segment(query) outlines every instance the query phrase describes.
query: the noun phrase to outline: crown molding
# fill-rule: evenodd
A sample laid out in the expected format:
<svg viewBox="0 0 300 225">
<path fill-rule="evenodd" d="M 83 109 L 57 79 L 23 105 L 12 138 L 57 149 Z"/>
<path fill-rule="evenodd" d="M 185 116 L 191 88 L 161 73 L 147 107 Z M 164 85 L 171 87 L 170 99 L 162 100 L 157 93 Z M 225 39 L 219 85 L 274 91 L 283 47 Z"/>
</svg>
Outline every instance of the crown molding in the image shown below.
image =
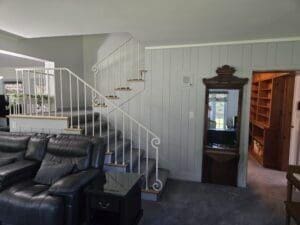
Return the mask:
<svg viewBox="0 0 300 225">
<path fill-rule="evenodd" d="M 300 36 L 295 37 L 278 38 L 266 39 L 261 39 L 249 40 L 235 41 L 221 42 L 207 43 L 191 44 L 173 45 L 153 46 L 148 46 L 144 48 L 150 50 L 165 49 L 179 48 L 198 47 L 211 46 L 230 45 L 249 44 L 261 43 L 280 42 L 299 41 L 300 41 Z"/>
</svg>

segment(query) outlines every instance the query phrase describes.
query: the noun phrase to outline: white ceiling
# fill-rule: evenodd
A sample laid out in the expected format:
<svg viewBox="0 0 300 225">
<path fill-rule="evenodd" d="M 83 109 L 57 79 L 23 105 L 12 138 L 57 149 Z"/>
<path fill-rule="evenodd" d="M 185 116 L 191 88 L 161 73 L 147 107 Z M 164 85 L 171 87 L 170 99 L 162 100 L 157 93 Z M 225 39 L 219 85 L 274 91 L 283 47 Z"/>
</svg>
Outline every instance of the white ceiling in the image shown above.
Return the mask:
<svg viewBox="0 0 300 225">
<path fill-rule="evenodd" d="M 145 41 L 149 45 L 198 43 L 228 41 L 232 41 L 300 36 L 300 0 L 294 0 L 46 0 L 0 0 L 0 29 L 25 37 L 41 37 L 90 34 L 121 32 L 128 32 L 138 39 Z"/>
<path fill-rule="evenodd" d="M 22 58 L 10 55 L 0 53 L 0 67 L 36 67 L 43 66 L 46 64 L 43 62 L 30 59 Z"/>
</svg>

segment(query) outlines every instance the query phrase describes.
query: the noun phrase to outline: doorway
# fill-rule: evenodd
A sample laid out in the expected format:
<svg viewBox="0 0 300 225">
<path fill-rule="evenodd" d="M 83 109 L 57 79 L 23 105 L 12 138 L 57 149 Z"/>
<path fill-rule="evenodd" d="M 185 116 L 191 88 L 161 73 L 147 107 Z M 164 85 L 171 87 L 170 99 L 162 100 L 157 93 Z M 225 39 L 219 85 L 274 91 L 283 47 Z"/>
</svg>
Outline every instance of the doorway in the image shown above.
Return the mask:
<svg viewBox="0 0 300 225">
<path fill-rule="evenodd" d="M 253 73 L 251 89 L 250 113 L 249 136 L 249 153 L 252 157 L 255 160 L 265 168 L 274 169 L 282 171 L 286 171 L 289 163 L 290 141 L 291 131 L 291 125 L 293 106 L 294 87 L 295 79 L 295 71 L 254 71 Z"/>
</svg>

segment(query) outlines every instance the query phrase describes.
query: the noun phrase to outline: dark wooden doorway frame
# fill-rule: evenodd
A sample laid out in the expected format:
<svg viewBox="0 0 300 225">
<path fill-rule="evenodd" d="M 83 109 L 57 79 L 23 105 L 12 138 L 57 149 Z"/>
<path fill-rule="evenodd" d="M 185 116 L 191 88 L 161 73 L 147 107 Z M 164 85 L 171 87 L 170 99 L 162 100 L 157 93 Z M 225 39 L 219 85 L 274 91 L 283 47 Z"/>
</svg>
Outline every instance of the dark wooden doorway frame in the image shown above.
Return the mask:
<svg viewBox="0 0 300 225">
<path fill-rule="evenodd" d="M 288 164 L 289 164 L 290 146 L 290 141 L 292 125 L 292 118 L 294 98 L 295 79 L 296 73 L 297 75 L 297 70 L 287 70 L 281 69 L 283 70 L 252 70 L 251 82 L 253 79 L 253 77 L 255 73 L 278 73 L 278 77 L 290 76 L 287 82 L 288 84 L 291 88 L 286 89 L 284 95 L 286 100 L 284 101 L 284 105 L 286 105 L 281 108 L 288 108 L 287 112 L 284 113 L 285 121 L 285 122 L 284 126 L 289 128 L 285 134 L 284 140 L 284 149 L 281 153 L 284 159 L 285 163 L 286 164 L 281 167 L 281 170 L 287 170 Z M 252 93 L 250 93 L 249 110 L 251 106 L 251 101 Z M 291 98 L 287 96 L 292 96 L 292 98 Z M 250 86 L 251 90 L 252 86 Z"/>
</svg>

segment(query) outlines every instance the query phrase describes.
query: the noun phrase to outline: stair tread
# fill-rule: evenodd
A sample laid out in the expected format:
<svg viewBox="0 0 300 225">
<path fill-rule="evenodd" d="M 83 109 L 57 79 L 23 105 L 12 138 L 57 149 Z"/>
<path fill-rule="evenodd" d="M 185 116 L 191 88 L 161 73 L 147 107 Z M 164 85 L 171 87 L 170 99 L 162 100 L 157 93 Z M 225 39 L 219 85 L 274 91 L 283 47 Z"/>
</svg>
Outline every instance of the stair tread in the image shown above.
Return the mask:
<svg viewBox="0 0 300 225">
<path fill-rule="evenodd" d="M 102 139 L 106 138 L 107 138 L 107 137 L 109 133 L 109 135 L 112 139 L 115 135 L 115 131 L 114 129 L 110 129 L 108 133 L 107 129 L 103 129 L 105 130 L 102 130 L 101 136 L 99 132 L 100 131 L 95 132 L 95 136 L 97 137 L 104 138 Z M 120 130 L 117 130 L 117 136 L 120 136 L 121 132 Z"/>
<path fill-rule="evenodd" d="M 93 115 L 95 121 L 99 120 L 99 113 L 97 112 L 90 111 L 86 113 L 86 118 L 85 116 L 85 112 L 83 111 L 84 112 L 80 112 L 79 116 L 80 122 L 80 124 L 85 123 L 85 117 L 87 121 L 87 122 L 91 122 L 93 118 Z M 72 115 L 73 115 L 72 117 L 73 125 L 77 125 L 78 123 L 78 114 L 77 112 L 73 112 Z M 71 124 L 71 115 L 67 115 L 69 121 Z"/>
<path fill-rule="evenodd" d="M 119 87 L 114 89 L 117 91 L 129 91 L 133 90 L 129 87 Z"/>
<path fill-rule="evenodd" d="M 138 161 L 139 156 L 139 152 L 138 149 L 133 148 L 132 151 L 132 156 L 133 168 L 134 168 Z M 130 158 L 131 152 L 129 147 L 129 150 L 125 152 L 125 164 L 131 165 L 130 164 Z M 117 160 L 118 164 L 122 164 L 123 159 L 123 155 L 122 154 L 118 154 L 118 156 Z M 143 151 L 141 151 L 141 153 L 140 157 L 144 156 L 143 155 Z M 115 163 L 115 161 L 111 162 L 114 163 Z"/>
<path fill-rule="evenodd" d="M 155 163 L 156 165 L 155 159 L 149 158 L 148 161 L 148 177 L 155 168 Z M 140 166 L 140 173 L 144 175 L 146 175 L 146 158 L 142 158 L 144 159 L 141 159 Z M 138 172 L 138 164 L 133 170 L 134 172 Z"/>
<path fill-rule="evenodd" d="M 121 139 L 117 140 L 117 145 L 114 140 L 113 142 L 112 140 L 112 143 L 110 143 L 110 152 L 112 152 L 116 153 L 115 149 L 117 148 L 118 152 L 117 150 L 117 154 L 121 154 L 123 151 L 123 141 L 122 139 L 120 140 Z M 131 140 L 125 139 L 125 152 L 127 151 L 130 146 L 131 142 L 129 141 Z M 115 146 L 116 144 L 116 148 Z M 108 146 L 107 147 L 108 149 Z"/>
<path fill-rule="evenodd" d="M 133 82 L 144 82 L 146 80 L 142 79 L 129 79 L 126 81 Z"/>
<path fill-rule="evenodd" d="M 100 127 L 100 123 L 99 120 L 94 120 L 94 125 L 93 122 L 91 121 L 87 121 L 86 125 L 84 121 L 81 121 L 83 122 L 79 124 L 80 128 L 80 129 L 85 130 L 85 128 L 86 126 L 88 130 L 89 129 L 93 127 L 94 126 L 96 127 L 94 128 L 98 128 L 98 131 Z M 101 125 L 103 126 L 101 127 L 106 127 L 107 123 L 107 121 L 106 120 L 102 120 Z M 75 125 L 73 122 L 73 128 L 78 128 L 78 124 L 76 123 Z"/>
<path fill-rule="evenodd" d="M 162 182 L 163 183 L 163 187 L 164 187 L 166 182 L 168 178 L 169 172 L 169 170 L 161 168 L 158 169 L 158 174 L 159 178 Z M 145 191 L 157 192 L 158 191 L 153 190 L 152 186 L 155 182 L 156 178 L 155 170 L 153 171 L 152 172 L 149 177 L 148 186 L 149 186 L 149 190 L 144 190 L 145 188 L 145 187 L 144 185 L 143 190 Z M 162 191 L 161 189 L 160 193 Z"/>
<path fill-rule="evenodd" d="M 116 100 L 121 99 L 117 96 L 106 96 L 106 98 L 112 100 Z"/>
</svg>

